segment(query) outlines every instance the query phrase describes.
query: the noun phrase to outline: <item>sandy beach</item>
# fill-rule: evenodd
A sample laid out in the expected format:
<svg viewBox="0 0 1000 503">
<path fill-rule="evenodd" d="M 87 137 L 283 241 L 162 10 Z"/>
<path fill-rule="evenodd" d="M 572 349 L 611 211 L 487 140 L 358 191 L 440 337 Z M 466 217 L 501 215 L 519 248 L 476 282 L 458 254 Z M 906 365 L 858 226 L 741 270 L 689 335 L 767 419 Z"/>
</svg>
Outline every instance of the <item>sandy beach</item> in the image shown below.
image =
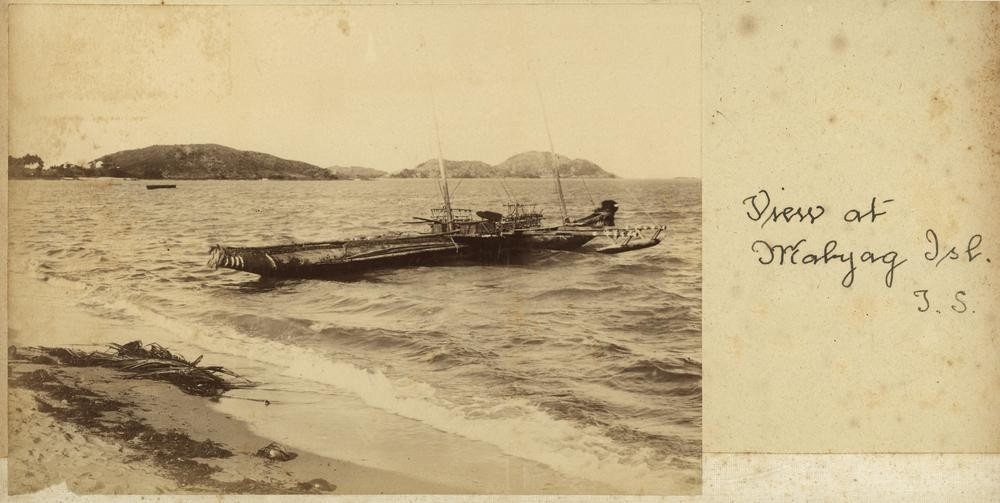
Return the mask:
<svg viewBox="0 0 1000 503">
<path fill-rule="evenodd" d="M 24 356 L 26 350 L 13 350 L 10 361 L 10 439 L 9 494 L 33 493 L 63 482 L 76 494 L 241 493 L 265 494 L 388 493 L 454 493 L 458 489 L 415 479 L 393 472 L 360 466 L 346 461 L 295 451 L 294 459 L 283 461 L 254 455 L 272 441 L 254 434 L 242 422 L 209 409 L 207 398 L 186 394 L 167 382 L 133 379 L 119 371 L 96 367 L 75 367 Z"/>
<path fill-rule="evenodd" d="M 311 368 L 311 360 L 300 360 L 278 348 L 254 346 L 256 361 L 220 351 L 244 352 L 239 341 L 169 323 L 125 322 L 97 316 L 66 300 L 78 294 L 75 284 L 53 280 L 41 281 L 15 273 L 9 280 L 23 294 L 12 298 L 8 342 L 20 354 L 30 354 L 33 347 L 64 348 L 80 351 L 106 351 L 110 343 L 124 344 L 140 336 L 145 344 L 157 343 L 192 360 L 204 355 L 199 367 L 221 365 L 260 385 L 253 388 L 228 390 L 218 400 L 187 394 L 168 382 L 132 378 L 114 369 L 38 363 L 12 358 L 8 366 L 10 389 L 10 494 L 31 493 L 64 482 L 73 493 L 124 494 L 322 493 L 323 484 L 299 486 L 318 478 L 336 487 L 331 494 L 611 494 L 623 491 L 607 484 L 566 475 L 536 462 L 505 454 L 494 446 L 442 431 L 400 415 L 370 406 L 348 391 L 314 384 L 329 368 Z M 121 431 L 131 420 L 158 434 L 181 433 L 193 443 L 213 441 L 233 455 L 207 458 L 145 441 L 133 431 Z M 266 460 L 252 455 L 275 440 L 298 457 L 284 462 Z M 88 418 L 84 401 L 76 404 L 77 395 L 91 401 L 114 401 L 115 408 L 102 404 L 97 418 Z M 38 316 L 37 305 L 59 306 L 59 316 Z M 162 460 L 168 455 L 205 476 L 199 477 Z M 34 383 L 21 380 L 38 370 L 49 376 Z"/>
</svg>

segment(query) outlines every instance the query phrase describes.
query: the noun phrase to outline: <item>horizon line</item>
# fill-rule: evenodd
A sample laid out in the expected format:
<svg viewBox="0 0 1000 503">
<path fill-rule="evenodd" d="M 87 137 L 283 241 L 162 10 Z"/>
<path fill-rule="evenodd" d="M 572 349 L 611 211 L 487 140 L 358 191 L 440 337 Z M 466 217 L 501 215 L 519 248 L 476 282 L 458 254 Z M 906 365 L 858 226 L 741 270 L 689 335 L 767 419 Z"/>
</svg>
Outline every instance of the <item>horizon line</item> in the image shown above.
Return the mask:
<svg viewBox="0 0 1000 503">
<path fill-rule="evenodd" d="M 311 162 L 285 157 L 264 151 L 233 147 L 224 144 L 212 142 L 204 142 L 200 143 L 155 143 L 140 147 L 127 148 L 104 154 L 80 164 L 64 160 L 58 163 L 46 163 L 44 167 L 59 166 L 67 164 L 80 166 L 87 169 L 89 165 L 103 157 L 123 152 L 140 150 L 155 147 L 211 146 L 272 156 L 287 161 L 309 164 L 318 168 L 332 171 L 336 168 L 361 168 L 381 171 L 389 175 L 401 173 L 402 171 L 415 169 L 436 158 L 429 158 L 412 166 L 390 171 L 352 163 L 336 163 L 328 165 L 315 164 Z M 595 179 L 610 178 L 652 179 L 693 178 L 700 178 L 700 176 L 647 177 L 649 176 L 636 178 L 626 177 L 610 171 L 597 163 L 584 157 L 575 157 L 568 155 L 554 152 L 556 156 L 561 156 L 571 160 L 583 160 L 591 163 L 607 173 L 614 175 L 610 177 L 569 177 L 573 178 L 591 178 Z M 550 152 L 537 149 L 529 149 L 512 154 L 498 164 L 494 164 L 478 159 L 443 159 L 444 161 L 459 162 L 482 162 L 494 167 L 518 155 L 535 152 L 545 154 Z M 16 156 L 8 151 L 8 158 L 22 158 L 28 156 L 41 156 L 26 150 L 22 155 Z M 476 178 L 519 178 L 517 177 L 472 177 Z"/>
</svg>

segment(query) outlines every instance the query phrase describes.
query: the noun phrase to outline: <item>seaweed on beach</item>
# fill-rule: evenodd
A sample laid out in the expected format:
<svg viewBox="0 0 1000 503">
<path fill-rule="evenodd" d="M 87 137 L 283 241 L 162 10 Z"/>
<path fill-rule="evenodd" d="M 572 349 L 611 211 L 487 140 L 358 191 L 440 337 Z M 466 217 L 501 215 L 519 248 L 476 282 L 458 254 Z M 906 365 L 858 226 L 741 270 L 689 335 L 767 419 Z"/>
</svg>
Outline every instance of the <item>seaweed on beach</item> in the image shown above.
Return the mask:
<svg viewBox="0 0 1000 503">
<path fill-rule="evenodd" d="M 253 387 L 254 383 L 225 368 L 218 366 L 198 366 L 203 356 L 190 361 L 155 343 L 143 345 L 141 341 L 137 340 L 122 345 L 111 343 L 108 351 L 82 351 L 59 347 L 51 348 L 43 347 L 38 349 L 63 364 L 74 366 L 97 366 L 115 369 L 130 374 L 128 378 L 157 380 L 171 383 L 186 393 L 199 396 L 216 397 L 230 390 Z"/>
<path fill-rule="evenodd" d="M 175 365 L 193 367 L 197 370 L 179 370 L 177 379 L 211 367 L 196 367 L 202 358 L 190 362 L 157 345 L 144 346 L 138 341 L 124 345 L 112 345 L 109 351 L 84 352 L 57 348 L 8 348 L 9 362 L 14 362 L 9 383 L 14 387 L 33 391 L 34 407 L 38 412 L 79 427 L 79 431 L 61 430 L 67 442 L 92 434 L 117 443 L 124 463 L 147 462 L 164 471 L 162 475 L 177 482 L 179 491 L 210 494 L 327 494 L 336 491 L 337 486 L 321 478 L 304 481 L 286 478 L 292 476 L 291 472 L 281 471 L 261 479 L 219 480 L 214 475 L 226 469 L 217 460 L 242 456 L 250 458 L 256 454 L 236 451 L 210 438 L 195 439 L 182 429 L 159 429 L 145 420 L 137 403 L 116 400 L 118 394 L 88 387 L 87 371 L 50 366 L 59 364 L 75 367 L 108 367 L 122 370 L 135 365 L 134 374 L 127 377 L 162 379 L 165 374 L 141 375 L 150 368 L 171 368 Z M 273 442 L 263 449 L 267 459 L 283 461 L 294 459 L 297 455 Z M 220 389 L 248 386 L 244 383 L 233 383 L 213 373 L 228 384 L 212 384 Z M 188 388 L 199 394 L 212 388 L 189 383 Z M 52 363 L 38 361 L 39 357 L 52 358 Z M 221 375 L 232 377 L 236 375 L 222 369 Z M 151 360 L 157 362 L 157 367 L 149 364 Z"/>
</svg>

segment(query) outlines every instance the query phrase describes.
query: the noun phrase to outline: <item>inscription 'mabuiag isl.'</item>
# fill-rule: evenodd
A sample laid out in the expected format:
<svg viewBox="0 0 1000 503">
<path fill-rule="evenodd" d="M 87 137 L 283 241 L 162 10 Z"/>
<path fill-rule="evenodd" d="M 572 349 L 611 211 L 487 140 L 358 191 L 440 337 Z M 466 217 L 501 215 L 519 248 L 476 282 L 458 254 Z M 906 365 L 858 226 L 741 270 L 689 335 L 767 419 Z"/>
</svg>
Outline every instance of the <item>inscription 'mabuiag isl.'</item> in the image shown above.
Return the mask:
<svg viewBox="0 0 1000 503">
<path fill-rule="evenodd" d="M 751 249 L 760 264 L 781 266 L 838 264 L 847 269 L 841 279 L 841 286 L 848 288 L 854 284 L 856 273 L 861 265 L 881 266 L 885 270 L 883 279 L 886 287 L 892 287 L 897 269 L 906 262 L 897 251 L 843 250 L 836 239 L 831 239 L 818 246 L 804 238 L 789 242 L 775 243 L 763 238 L 753 241 Z M 815 225 L 828 213 L 824 205 L 798 206 L 782 206 L 773 203 L 769 191 L 763 189 L 742 200 L 748 219 L 759 224 L 762 230 L 769 224 L 796 224 Z M 856 224 L 876 223 L 879 217 L 887 213 L 885 207 L 894 200 L 872 197 L 864 209 L 851 208 L 842 214 L 843 221 Z"/>
<path fill-rule="evenodd" d="M 837 252 L 838 242 L 830 239 L 823 246 L 822 250 L 802 251 L 807 242 L 807 239 L 801 239 L 792 245 L 772 244 L 764 240 L 755 240 L 750 248 L 759 255 L 757 260 L 763 265 L 801 265 L 828 264 L 832 262 L 846 264 L 847 270 L 841 280 L 841 285 L 845 287 L 852 287 L 859 262 L 871 264 L 883 264 L 887 266 L 884 278 L 885 285 L 891 288 L 894 280 L 895 270 L 907 260 L 901 259 L 896 251 L 891 251 L 880 254 L 865 249 L 857 256 L 855 251 Z"/>
</svg>

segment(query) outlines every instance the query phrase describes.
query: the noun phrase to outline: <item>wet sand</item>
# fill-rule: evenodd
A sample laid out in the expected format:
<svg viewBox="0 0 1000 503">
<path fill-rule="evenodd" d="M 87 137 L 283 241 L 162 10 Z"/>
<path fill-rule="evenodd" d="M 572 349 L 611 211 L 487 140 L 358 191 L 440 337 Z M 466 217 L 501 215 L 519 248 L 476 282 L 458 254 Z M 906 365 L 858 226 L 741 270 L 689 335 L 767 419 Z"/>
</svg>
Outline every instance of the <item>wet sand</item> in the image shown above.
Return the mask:
<svg viewBox="0 0 1000 503">
<path fill-rule="evenodd" d="M 400 493 L 442 494 L 460 492 L 458 488 L 448 487 L 389 471 L 365 467 L 337 459 L 297 451 L 295 458 L 284 462 L 253 455 L 272 441 L 252 433 L 244 423 L 210 409 L 206 398 L 186 394 L 166 382 L 129 379 L 122 372 L 103 368 L 30 363 L 13 358 L 9 365 L 10 447 L 9 494 L 32 493 L 63 482 L 77 494 L 237 493 L 286 494 L 363 493 L 371 494 Z"/>
</svg>

